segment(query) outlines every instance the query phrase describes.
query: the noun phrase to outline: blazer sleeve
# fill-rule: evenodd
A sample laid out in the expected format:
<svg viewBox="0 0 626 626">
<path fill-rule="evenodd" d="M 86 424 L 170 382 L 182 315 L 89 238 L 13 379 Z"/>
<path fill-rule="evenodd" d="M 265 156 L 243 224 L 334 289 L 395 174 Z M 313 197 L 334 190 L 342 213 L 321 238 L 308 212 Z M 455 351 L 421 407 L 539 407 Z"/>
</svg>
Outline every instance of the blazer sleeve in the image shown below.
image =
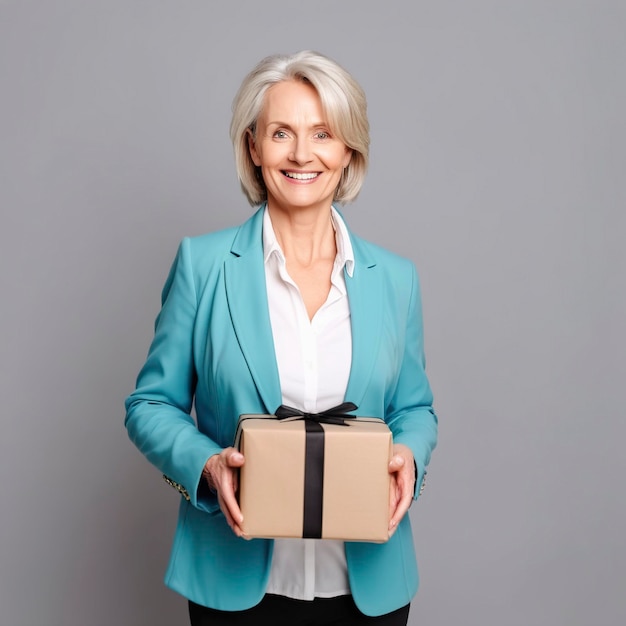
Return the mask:
<svg viewBox="0 0 626 626">
<path fill-rule="evenodd" d="M 387 421 L 393 434 L 394 443 L 406 444 L 412 451 L 417 469 L 414 499 L 418 498 L 421 492 L 427 467 L 437 442 L 438 430 L 438 419 L 432 406 L 433 400 L 432 392 L 426 375 L 423 339 L 423 323 L 419 282 L 415 266 L 411 262 L 411 290 L 407 315 L 403 356 L 396 386 L 387 409 Z"/>
<path fill-rule="evenodd" d="M 125 423 L 130 439 L 152 464 L 187 493 L 191 504 L 210 513 L 220 509 L 216 499 L 210 492 L 201 474 L 208 458 L 222 450 L 218 444 L 199 431 L 191 414 L 196 383 L 193 342 L 197 303 L 196 291 L 193 274 L 189 239 L 184 239 L 181 243 L 162 292 L 162 307 L 155 323 L 155 332 L 146 361 L 139 373 L 135 391 L 125 400 L 126 414 Z"/>
</svg>

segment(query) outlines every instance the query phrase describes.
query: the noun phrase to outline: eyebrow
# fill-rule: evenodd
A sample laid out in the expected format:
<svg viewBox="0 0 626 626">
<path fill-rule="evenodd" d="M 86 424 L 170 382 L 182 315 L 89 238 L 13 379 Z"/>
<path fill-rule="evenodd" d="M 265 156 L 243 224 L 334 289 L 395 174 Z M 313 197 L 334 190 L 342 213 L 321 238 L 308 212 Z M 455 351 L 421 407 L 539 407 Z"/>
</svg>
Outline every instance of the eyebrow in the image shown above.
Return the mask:
<svg viewBox="0 0 626 626">
<path fill-rule="evenodd" d="M 272 125 L 289 127 L 290 128 L 292 127 L 290 123 L 277 120 L 278 121 L 268 121 L 265 126 L 272 126 Z M 330 125 L 324 121 L 315 122 L 308 127 L 313 128 L 324 127 L 329 128 Z"/>
</svg>

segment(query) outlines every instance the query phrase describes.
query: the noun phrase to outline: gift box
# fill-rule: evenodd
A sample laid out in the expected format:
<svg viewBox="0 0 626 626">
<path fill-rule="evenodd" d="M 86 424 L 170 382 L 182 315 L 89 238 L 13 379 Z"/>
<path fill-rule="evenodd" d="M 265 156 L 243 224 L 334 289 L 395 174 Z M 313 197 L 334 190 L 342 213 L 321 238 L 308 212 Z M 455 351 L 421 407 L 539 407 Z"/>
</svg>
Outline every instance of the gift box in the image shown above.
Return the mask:
<svg viewBox="0 0 626 626">
<path fill-rule="evenodd" d="M 273 415 L 241 415 L 239 422 L 235 444 L 245 457 L 245 462 L 240 471 L 238 498 L 244 520 L 241 528 L 248 537 L 278 538 L 283 537 L 340 539 L 350 541 L 385 542 L 388 538 L 390 477 L 388 467 L 392 452 L 392 434 L 382 419 L 346 416 L 334 418 L 324 414 L 306 414 L 290 409 L 293 414 L 281 419 Z"/>
</svg>

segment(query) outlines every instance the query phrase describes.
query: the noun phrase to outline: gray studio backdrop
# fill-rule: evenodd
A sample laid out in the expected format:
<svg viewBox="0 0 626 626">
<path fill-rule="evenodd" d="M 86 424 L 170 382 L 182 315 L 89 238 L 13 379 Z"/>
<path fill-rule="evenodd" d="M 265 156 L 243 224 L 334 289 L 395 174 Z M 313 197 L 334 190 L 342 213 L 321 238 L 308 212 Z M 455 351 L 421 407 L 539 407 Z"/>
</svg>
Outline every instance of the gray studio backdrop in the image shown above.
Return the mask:
<svg viewBox="0 0 626 626">
<path fill-rule="evenodd" d="M 232 97 L 243 76 L 263 55 L 313 48 L 330 55 L 350 69 L 368 92 L 373 139 L 371 172 L 359 200 L 344 212 L 355 231 L 415 260 L 422 277 L 428 366 L 442 431 L 424 498 L 411 510 L 423 582 L 409 618 L 412 625 L 611 626 L 626 623 L 624 393 L 626 98 L 624 77 L 626 8 L 622 1 L 342 1 L 302 3 L 194 0 L 0 1 L 0 283 L 1 409 L 0 624 L 7 626 L 185 625 L 186 603 L 161 585 L 179 500 L 129 442 L 123 427 L 123 401 L 146 354 L 163 282 L 180 238 L 239 223 L 251 213 L 236 181 L 227 131 Z"/>
</svg>

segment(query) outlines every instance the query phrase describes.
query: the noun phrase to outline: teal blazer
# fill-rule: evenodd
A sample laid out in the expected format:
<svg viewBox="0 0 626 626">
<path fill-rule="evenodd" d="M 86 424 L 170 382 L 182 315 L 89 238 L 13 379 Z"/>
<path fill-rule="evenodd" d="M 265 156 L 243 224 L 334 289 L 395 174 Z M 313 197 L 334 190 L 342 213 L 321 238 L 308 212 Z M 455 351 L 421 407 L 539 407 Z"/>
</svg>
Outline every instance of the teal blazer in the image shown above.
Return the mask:
<svg viewBox="0 0 626 626">
<path fill-rule="evenodd" d="M 160 471 L 185 489 L 190 500 L 181 498 L 178 521 L 165 581 L 167 586 L 199 604 L 222 610 L 242 610 L 257 604 L 264 595 L 272 559 L 273 541 L 262 539 L 244 540 L 235 536 L 226 523 L 216 499 L 201 477 L 207 459 L 233 443 L 238 416 L 244 413 L 273 413 L 282 401 L 267 301 L 263 255 L 262 207 L 240 227 L 182 240 L 162 293 L 162 308 L 156 320 L 154 338 L 134 392 L 126 399 L 126 425 L 131 440 Z M 358 405 L 357 415 L 383 417 L 391 429 L 395 443 L 404 443 L 412 450 L 418 470 L 416 485 L 421 485 L 437 436 L 437 419 L 432 408 L 432 394 L 424 370 L 421 303 L 417 276 L 413 263 L 350 234 L 355 256 L 353 277 L 345 275 L 352 325 L 352 365 L 345 399 Z M 351 591 L 356 604 L 365 615 L 382 615 L 407 604 L 417 591 L 418 577 L 410 521 L 407 514 L 390 540 L 383 544 L 345 543 Z"/>
</svg>

